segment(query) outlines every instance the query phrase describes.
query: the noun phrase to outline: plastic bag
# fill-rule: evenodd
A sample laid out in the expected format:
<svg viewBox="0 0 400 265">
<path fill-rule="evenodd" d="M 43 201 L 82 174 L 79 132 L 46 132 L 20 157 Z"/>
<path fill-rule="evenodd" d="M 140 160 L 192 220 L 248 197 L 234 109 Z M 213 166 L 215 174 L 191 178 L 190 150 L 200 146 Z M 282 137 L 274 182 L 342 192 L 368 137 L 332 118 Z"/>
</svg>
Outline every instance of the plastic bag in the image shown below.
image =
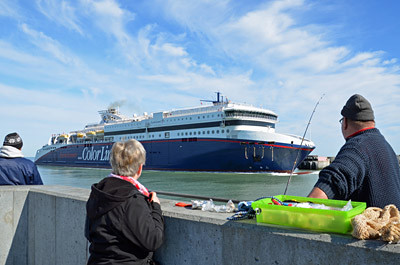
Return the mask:
<svg viewBox="0 0 400 265">
<path fill-rule="evenodd" d="M 192 205 L 192 209 L 201 209 L 203 204 L 207 203 L 206 202 L 206 201 L 193 200 L 191 201 Z"/>
<path fill-rule="evenodd" d="M 294 207 L 307 208 L 317 209 L 332 210 L 337 210 L 342 211 L 342 208 L 333 207 L 329 206 L 327 206 L 324 204 L 315 203 L 309 202 L 301 202 L 303 203 L 298 203 L 294 205 Z"/>
<path fill-rule="evenodd" d="M 200 210 L 205 211 L 212 211 L 215 207 L 215 206 L 212 199 L 209 199 L 211 200 L 205 202 L 202 206 L 202 209 Z"/>
<path fill-rule="evenodd" d="M 210 201 L 204 201 L 192 200 L 192 209 L 200 209 L 203 211 L 220 212 L 224 212 L 229 213 L 234 211 L 235 210 L 235 206 L 233 202 L 230 200 L 228 201 L 226 205 L 215 205 L 212 199 L 208 200 Z"/>
<path fill-rule="evenodd" d="M 292 206 L 303 208 L 322 209 L 330 210 L 347 211 L 353 209 L 351 202 L 351 200 L 349 200 L 345 206 L 341 208 L 329 206 L 327 206 L 324 204 L 315 203 L 309 202 L 304 202 L 295 204 Z"/>
<path fill-rule="evenodd" d="M 213 211 L 218 212 L 224 212 L 229 213 L 234 211 L 235 210 L 235 206 L 233 202 L 230 200 L 229 200 L 226 205 L 215 205 L 213 209 Z"/>
<path fill-rule="evenodd" d="M 345 206 L 340 210 L 344 211 L 348 211 L 352 209 L 353 209 L 351 202 L 351 200 L 349 200 Z"/>
</svg>

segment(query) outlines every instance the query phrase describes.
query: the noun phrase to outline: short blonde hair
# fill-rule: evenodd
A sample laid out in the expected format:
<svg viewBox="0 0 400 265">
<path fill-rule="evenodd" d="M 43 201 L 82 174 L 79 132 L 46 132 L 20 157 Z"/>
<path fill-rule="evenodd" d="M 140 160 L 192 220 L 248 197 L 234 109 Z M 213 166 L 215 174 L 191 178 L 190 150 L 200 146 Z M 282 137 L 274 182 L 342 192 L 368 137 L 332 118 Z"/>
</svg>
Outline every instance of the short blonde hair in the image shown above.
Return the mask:
<svg viewBox="0 0 400 265">
<path fill-rule="evenodd" d="M 134 176 L 139 169 L 140 165 L 144 165 L 146 158 L 146 152 L 143 146 L 139 141 L 133 139 L 123 142 L 118 142 L 114 143 L 111 150 L 110 159 L 110 163 L 112 167 L 113 173 L 118 175 L 125 176 Z"/>
</svg>

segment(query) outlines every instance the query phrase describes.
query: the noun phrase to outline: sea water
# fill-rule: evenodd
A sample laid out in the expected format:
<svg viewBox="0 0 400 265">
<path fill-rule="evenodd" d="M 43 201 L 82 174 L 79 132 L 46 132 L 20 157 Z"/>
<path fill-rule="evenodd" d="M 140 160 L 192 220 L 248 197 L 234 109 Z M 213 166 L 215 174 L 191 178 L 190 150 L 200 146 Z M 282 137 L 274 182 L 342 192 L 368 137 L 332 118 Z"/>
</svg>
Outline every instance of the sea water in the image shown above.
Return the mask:
<svg viewBox="0 0 400 265">
<path fill-rule="evenodd" d="M 161 171 L 143 171 L 139 181 L 150 190 L 187 194 L 209 197 L 216 197 L 240 200 L 254 200 L 260 197 L 278 195 L 283 194 L 290 174 L 282 173 L 225 173 L 203 172 L 183 172 Z M 37 166 L 45 185 L 64 185 L 90 189 L 91 185 L 98 182 L 110 173 L 110 169 L 98 169 L 48 166 Z M 296 174 L 292 175 L 288 190 L 286 195 L 303 196 L 307 196 L 318 179 L 318 171 L 312 171 L 305 174 Z M 183 202 L 191 199 L 182 198 Z"/>
</svg>

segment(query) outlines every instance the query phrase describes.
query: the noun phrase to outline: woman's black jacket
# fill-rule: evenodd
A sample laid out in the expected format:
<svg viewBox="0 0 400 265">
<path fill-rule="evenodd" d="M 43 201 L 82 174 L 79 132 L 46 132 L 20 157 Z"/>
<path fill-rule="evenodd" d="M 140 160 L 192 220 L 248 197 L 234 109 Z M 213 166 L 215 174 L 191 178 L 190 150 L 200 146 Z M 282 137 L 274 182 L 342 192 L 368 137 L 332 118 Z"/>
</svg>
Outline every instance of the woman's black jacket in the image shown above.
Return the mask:
<svg viewBox="0 0 400 265">
<path fill-rule="evenodd" d="M 163 241 L 164 223 L 160 205 L 157 203 L 150 203 L 149 198 L 138 191 L 136 187 L 127 181 L 111 177 L 107 177 L 100 182 L 92 185 L 92 190 L 86 206 L 87 213 L 85 229 L 85 235 L 90 243 L 90 256 L 87 264 L 147 264 L 147 260 L 151 258 L 153 252 L 160 247 Z"/>
</svg>

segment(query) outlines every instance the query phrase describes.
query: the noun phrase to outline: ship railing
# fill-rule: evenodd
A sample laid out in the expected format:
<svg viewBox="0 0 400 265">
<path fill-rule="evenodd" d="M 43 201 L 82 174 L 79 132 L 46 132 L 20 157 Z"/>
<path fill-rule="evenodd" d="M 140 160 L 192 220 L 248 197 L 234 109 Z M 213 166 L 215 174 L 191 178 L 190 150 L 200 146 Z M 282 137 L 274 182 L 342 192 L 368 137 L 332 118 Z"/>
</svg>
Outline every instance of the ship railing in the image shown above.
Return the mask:
<svg viewBox="0 0 400 265">
<path fill-rule="evenodd" d="M 86 141 L 84 140 L 86 139 L 82 139 L 82 140 L 77 141 L 73 143 L 71 142 L 69 142 L 69 144 L 73 144 L 76 143 L 80 144 L 85 143 L 96 143 L 109 142 L 109 140 L 94 140 L 90 139 Z"/>
<path fill-rule="evenodd" d="M 302 140 L 303 138 L 300 136 L 292 134 L 285 134 L 287 133 L 283 134 L 297 139 Z M 306 138 L 304 138 L 304 143 L 305 142 L 310 142 L 312 141 Z"/>
<path fill-rule="evenodd" d="M 222 110 L 223 109 L 223 105 L 216 105 L 218 106 L 202 107 L 194 109 L 175 110 L 172 111 L 168 114 L 171 114 L 167 117 L 177 117 L 190 115 L 203 114 L 217 112 Z"/>
</svg>

